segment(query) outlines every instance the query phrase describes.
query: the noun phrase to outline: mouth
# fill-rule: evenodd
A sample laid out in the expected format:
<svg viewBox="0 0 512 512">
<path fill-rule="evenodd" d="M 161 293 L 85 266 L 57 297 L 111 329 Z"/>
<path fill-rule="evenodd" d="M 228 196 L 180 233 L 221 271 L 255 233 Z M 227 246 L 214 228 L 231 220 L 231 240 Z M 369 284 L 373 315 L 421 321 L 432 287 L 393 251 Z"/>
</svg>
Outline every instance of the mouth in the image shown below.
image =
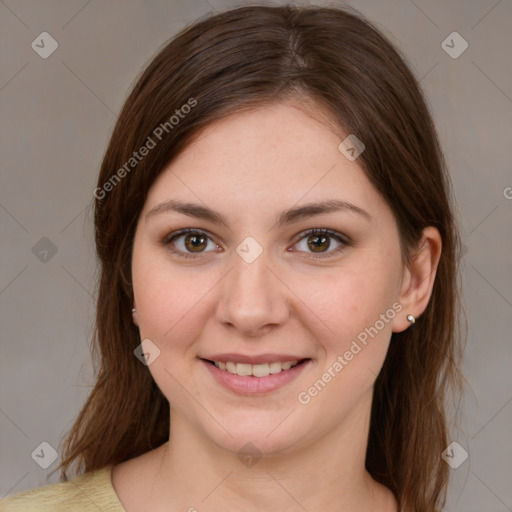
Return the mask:
<svg viewBox="0 0 512 512">
<path fill-rule="evenodd" d="M 231 361 L 222 361 L 200 358 L 201 361 L 216 381 L 224 387 L 236 393 L 247 395 L 268 393 L 277 389 L 283 386 L 297 377 L 307 367 L 313 362 L 310 358 L 282 361 L 272 361 L 255 364 L 237 362 Z"/>
<path fill-rule="evenodd" d="M 213 365 L 217 368 L 233 375 L 256 377 L 257 378 L 267 377 L 269 375 L 274 375 L 290 369 L 308 360 L 309 359 L 305 359 L 281 362 L 277 361 L 258 364 L 238 363 L 230 361 L 213 361 L 205 359 L 207 362 Z"/>
</svg>

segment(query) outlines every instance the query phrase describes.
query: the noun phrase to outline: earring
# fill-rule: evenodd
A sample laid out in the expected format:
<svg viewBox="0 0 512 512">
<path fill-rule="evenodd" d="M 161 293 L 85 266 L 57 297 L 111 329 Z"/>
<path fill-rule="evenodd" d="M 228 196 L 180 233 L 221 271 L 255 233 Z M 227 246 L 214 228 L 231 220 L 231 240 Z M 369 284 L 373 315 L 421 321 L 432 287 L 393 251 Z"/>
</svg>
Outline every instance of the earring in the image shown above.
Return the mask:
<svg viewBox="0 0 512 512">
<path fill-rule="evenodd" d="M 136 309 L 134 308 L 132 308 L 132 313 L 136 313 Z"/>
<path fill-rule="evenodd" d="M 407 317 L 407 320 L 412 324 L 414 324 L 416 320 L 415 321 L 415 317 L 411 314 L 410 313 Z"/>
</svg>

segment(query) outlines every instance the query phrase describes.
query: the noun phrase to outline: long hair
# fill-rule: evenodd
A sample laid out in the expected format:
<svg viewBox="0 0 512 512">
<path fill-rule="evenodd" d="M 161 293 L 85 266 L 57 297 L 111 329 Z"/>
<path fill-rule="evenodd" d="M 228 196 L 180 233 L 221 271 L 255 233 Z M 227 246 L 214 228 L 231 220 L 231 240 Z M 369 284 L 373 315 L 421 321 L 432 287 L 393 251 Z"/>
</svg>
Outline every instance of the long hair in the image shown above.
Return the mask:
<svg viewBox="0 0 512 512">
<path fill-rule="evenodd" d="M 64 442 L 60 480 L 68 481 L 67 473 L 74 462 L 78 473 L 92 471 L 136 457 L 168 441 L 170 406 L 148 371 L 133 354 L 141 342 L 138 329 L 132 322 L 131 258 L 135 227 L 149 190 L 159 173 L 209 124 L 228 115 L 293 98 L 312 103 L 329 112 L 343 133 L 354 133 L 367 147 L 357 160 L 365 174 L 390 207 L 398 225 L 403 262 L 408 262 L 425 226 L 435 226 L 442 236 L 442 251 L 429 304 L 412 329 L 393 334 L 388 353 L 374 387 L 366 466 L 372 477 L 393 491 L 403 511 L 435 512 L 445 503 L 449 468 L 440 456 L 448 443 L 447 396 L 460 388 L 459 362 L 462 346 L 457 324 L 460 308 L 456 268 L 461 252 L 451 195 L 451 185 L 435 127 L 418 81 L 397 49 L 369 21 L 350 9 L 285 6 L 245 6 L 200 19 L 166 43 L 139 76 L 122 109 L 105 153 L 94 195 L 95 243 L 100 266 L 96 318 L 92 346 L 97 381 Z"/>
</svg>

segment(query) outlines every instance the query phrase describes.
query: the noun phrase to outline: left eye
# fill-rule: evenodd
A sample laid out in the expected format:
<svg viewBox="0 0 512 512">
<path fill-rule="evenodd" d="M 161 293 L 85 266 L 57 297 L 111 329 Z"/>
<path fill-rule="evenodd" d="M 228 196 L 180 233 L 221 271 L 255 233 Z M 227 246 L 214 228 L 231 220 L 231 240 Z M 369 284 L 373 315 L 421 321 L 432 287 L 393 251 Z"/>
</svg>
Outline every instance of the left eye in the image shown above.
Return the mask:
<svg viewBox="0 0 512 512">
<path fill-rule="evenodd" d="M 327 254 L 326 258 L 334 253 L 338 253 L 350 244 L 347 238 L 340 234 L 326 229 L 313 229 L 303 233 L 302 232 L 299 242 L 303 240 L 305 241 L 304 247 L 306 247 L 314 253 L 306 255 L 307 257 L 316 258 L 320 258 L 325 256 L 316 256 L 316 254 Z M 331 239 L 336 239 L 339 245 L 332 250 L 328 251 L 331 247 Z"/>
<path fill-rule="evenodd" d="M 308 249 L 313 251 L 305 256 L 311 258 L 318 258 L 327 257 L 342 250 L 350 244 L 348 238 L 340 233 L 325 229 L 312 229 L 300 234 L 300 240 L 293 245 L 298 247 L 303 242 L 303 249 L 298 248 L 300 252 L 308 252 Z M 205 232 L 191 229 L 186 229 L 172 233 L 161 242 L 174 253 L 182 257 L 189 258 L 193 258 L 207 251 L 208 241 L 210 241 L 214 251 L 218 246 Z M 335 239 L 339 245 L 332 250 L 328 251 L 331 247 L 331 239 Z"/>
</svg>

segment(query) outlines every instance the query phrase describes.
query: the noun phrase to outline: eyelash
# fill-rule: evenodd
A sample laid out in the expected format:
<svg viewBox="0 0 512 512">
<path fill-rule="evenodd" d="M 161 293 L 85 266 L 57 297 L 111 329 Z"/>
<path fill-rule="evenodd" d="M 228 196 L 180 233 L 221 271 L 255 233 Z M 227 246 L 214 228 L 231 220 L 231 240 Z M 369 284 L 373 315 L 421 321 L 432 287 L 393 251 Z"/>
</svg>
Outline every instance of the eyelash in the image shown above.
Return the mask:
<svg viewBox="0 0 512 512">
<path fill-rule="evenodd" d="M 347 247 L 351 245 L 350 239 L 340 233 L 327 229 L 313 228 L 300 233 L 300 237 L 294 245 L 295 245 L 303 239 L 311 235 L 325 235 L 334 238 L 342 244 L 342 245 L 331 251 L 326 253 L 318 253 L 321 254 L 327 254 L 327 256 L 318 256 L 313 253 L 306 254 L 305 257 L 315 260 L 331 257 L 340 253 Z M 201 257 L 202 253 L 193 254 L 174 249 L 171 243 L 176 239 L 184 235 L 190 234 L 201 235 L 206 235 L 209 239 L 213 241 L 207 232 L 191 228 L 187 228 L 171 233 L 160 242 L 172 252 L 183 258 L 196 258 Z"/>
</svg>

